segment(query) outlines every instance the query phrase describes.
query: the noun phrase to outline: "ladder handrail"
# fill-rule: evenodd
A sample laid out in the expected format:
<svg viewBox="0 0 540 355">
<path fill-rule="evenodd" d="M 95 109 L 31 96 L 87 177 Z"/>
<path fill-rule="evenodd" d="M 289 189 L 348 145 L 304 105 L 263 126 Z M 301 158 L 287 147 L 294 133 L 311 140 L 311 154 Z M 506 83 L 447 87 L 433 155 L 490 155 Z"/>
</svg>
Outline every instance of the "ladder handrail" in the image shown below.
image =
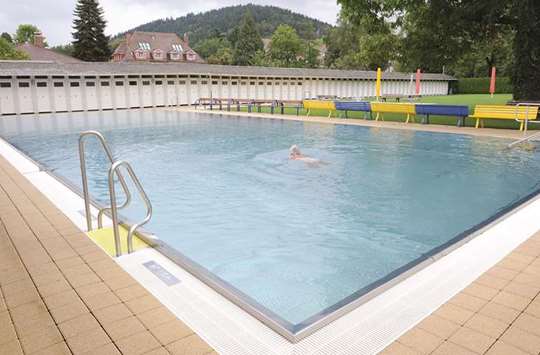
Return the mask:
<svg viewBox="0 0 540 355">
<path fill-rule="evenodd" d="M 113 227 L 116 255 L 117 257 L 122 255 L 119 230 L 116 196 L 114 181 L 114 175 L 117 174 L 120 178 L 120 167 L 124 167 L 131 178 L 140 195 L 145 203 L 147 210 L 145 218 L 141 221 L 132 225 L 129 229 L 127 239 L 128 249 L 128 253 L 133 253 L 133 235 L 137 229 L 148 222 L 152 216 L 152 205 L 138 178 L 130 165 L 127 161 L 118 160 L 111 165 L 108 176 L 111 207 L 111 214 L 113 222 Z"/>
<path fill-rule="evenodd" d="M 527 131 L 528 124 L 531 123 L 536 124 L 540 124 L 540 121 L 529 121 L 528 117 L 529 115 L 529 107 L 533 105 L 537 105 L 537 103 L 520 102 L 515 105 L 516 107 L 516 116 L 515 121 L 522 123 L 524 122 L 524 129 L 523 134 L 526 135 Z M 511 148 L 517 145 L 531 140 L 535 138 L 540 136 L 540 132 L 537 132 L 519 139 L 509 144 L 506 148 Z M 527 108 L 525 120 L 521 120 L 518 118 L 519 112 L 519 107 L 526 104 Z"/>
<path fill-rule="evenodd" d="M 90 196 L 89 192 L 86 168 L 85 147 L 86 137 L 92 136 L 96 137 L 98 141 L 101 145 L 112 166 L 114 162 L 114 158 L 105 138 L 100 132 L 92 130 L 81 132 L 79 139 L 79 153 L 81 174 L 85 207 L 85 214 L 87 225 L 87 231 L 93 231 L 91 210 L 90 207 Z M 128 206 L 131 200 L 131 195 L 123 177 L 119 172 L 118 178 L 127 200 L 118 208 L 120 209 Z M 102 217 L 105 211 L 111 209 L 111 207 L 106 207 L 99 210 L 98 215 L 98 227 L 102 229 Z"/>
</svg>

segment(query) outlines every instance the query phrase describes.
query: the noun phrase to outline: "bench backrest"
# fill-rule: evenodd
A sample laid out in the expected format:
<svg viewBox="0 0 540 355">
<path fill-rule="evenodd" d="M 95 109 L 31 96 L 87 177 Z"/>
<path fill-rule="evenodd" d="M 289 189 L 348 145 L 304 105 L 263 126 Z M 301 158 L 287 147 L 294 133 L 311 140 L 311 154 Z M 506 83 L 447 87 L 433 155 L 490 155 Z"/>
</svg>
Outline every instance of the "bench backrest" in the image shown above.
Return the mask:
<svg viewBox="0 0 540 355">
<path fill-rule="evenodd" d="M 366 101 L 335 101 L 335 106 L 337 110 L 350 111 L 355 111 L 370 112 L 371 110 L 370 102 Z"/>
<path fill-rule="evenodd" d="M 474 111 L 474 116 L 481 118 L 513 119 L 528 120 L 536 120 L 538 113 L 538 107 L 532 106 L 516 106 L 494 105 L 476 105 Z"/>
<path fill-rule="evenodd" d="M 469 115 L 469 107 L 464 105 L 450 105 L 428 104 L 416 104 L 416 113 L 425 115 L 429 114 L 431 115 L 452 116 L 465 117 Z"/>
<path fill-rule="evenodd" d="M 332 110 L 336 110 L 335 105 L 333 101 L 325 100 L 303 100 L 303 105 L 305 109 L 317 109 Z"/>
<path fill-rule="evenodd" d="M 395 113 L 414 114 L 416 113 L 415 108 L 415 104 L 409 103 L 391 103 L 375 102 L 371 102 L 371 109 L 373 112 L 390 113 Z"/>
</svg>

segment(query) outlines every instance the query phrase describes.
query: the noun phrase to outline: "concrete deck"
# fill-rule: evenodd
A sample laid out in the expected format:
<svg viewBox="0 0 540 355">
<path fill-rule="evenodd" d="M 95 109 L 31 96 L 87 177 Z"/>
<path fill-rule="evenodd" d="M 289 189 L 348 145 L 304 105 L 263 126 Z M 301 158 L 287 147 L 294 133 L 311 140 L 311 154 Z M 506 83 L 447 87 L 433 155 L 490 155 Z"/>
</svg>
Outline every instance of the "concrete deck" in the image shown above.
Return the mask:
<svg viewBox="0 0 540 355">
<path fill-rule="evenodd" d="M 215 353 L 206 343 L 142 287 L 82 232 L 27 180 L 4 159 L 0 156 L 0 354 L 52 354 L 208 354 Z"/>
</svg>

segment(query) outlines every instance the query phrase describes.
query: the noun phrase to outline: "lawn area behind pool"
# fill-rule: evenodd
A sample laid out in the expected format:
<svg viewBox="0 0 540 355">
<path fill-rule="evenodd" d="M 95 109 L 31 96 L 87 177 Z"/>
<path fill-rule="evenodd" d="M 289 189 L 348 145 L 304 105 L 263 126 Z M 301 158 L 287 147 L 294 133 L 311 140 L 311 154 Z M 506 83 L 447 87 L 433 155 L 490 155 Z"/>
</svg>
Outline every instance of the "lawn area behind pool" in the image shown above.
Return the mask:
<svg viewBox="0 0 540 355">
<path fill-rule="evenodd" d="M 503 105 L 512 100 L 512 94 L 497 94 L 492 97 L 488 94 L 473 94 L 469 95 L 428 96 L 415 100 L 416 103 L 427 103 L 457 105 L 469 105 L 471 115 L 473 113 L 475 105 L 481 104 L 498 105 Z M 496 128 L 507 128 L 518 129 L 520 124 L 512 120 L 485 120 L 485 127 Z M 430 124 L 456 125 L 456 117 L 434 116 L 430 116 Z M 405 121 L 405 115 L 397 114 L 385 114 L 383 118 L 387 121 Z M 367 116 L 368 118 L 370 113 L 358 112 L 348 112 L 348 118 L 355 119 L 362 119 Z M 317 116 L 328 117 L 328 111 L 315 109 L 311 111 L 311 116 Z M 286 108 L 284 114 L 296 115 L 296 108 Z M 466 119 L 466 126 L 474 126 L 476 121 L 472 119 Z M 530 124 L 528 129 L 539 129 L 540 125 Z M 260 112 L 269 113 L 270 107 L 263 107 Z M 299 115 L 306 115 L 306 110 L 300 108 Z M 344 112 L 337 112 L 338 117 L 344 117 Z M 415 122 L 421 122 L 421 117 L 417 117 Z M 240 111 L 247 111 L 247 107 L 242 107 Z M 277 107 L 274 113 L 278 114 L 280 111 Z M 230 109 L 235 110 L 236 106 L 232 106 Z M 257 108 L 253 108 L 254 113 Z"/>
</svg>

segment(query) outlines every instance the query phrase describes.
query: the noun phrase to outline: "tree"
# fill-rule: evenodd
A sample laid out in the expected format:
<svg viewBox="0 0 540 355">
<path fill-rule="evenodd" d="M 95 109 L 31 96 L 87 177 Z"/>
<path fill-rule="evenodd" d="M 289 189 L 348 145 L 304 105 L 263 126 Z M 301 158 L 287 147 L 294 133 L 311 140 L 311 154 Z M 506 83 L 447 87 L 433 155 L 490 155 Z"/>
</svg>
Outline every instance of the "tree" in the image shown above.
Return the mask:
<svg viewBox="0 0 540 355">
<path fill-rule="evenodd" d="M 233 62 L 233 53 L 231 48 L 229 47 L 222 47 L 217 50 L 215 54 L 210 55 L 207 60 L 209 64 L 231 65 Z"/>
<path fill-rule="evenodd" d="M 515 6 L 515 12 L 518 19 L 516 27 L 516 33 L 514 41 L 514 62 L 512 80 L 514 91 L 514 99 L 519 100 L 533 100 L 540 101 L 540 44 L 538 41 L 540 37 L 540 3 L 536 0 L 521 0 Z"/>
<path fill-rule="evenodd" d="M 6 40 L 7 42 L 12 43 L 13 43 L 13 41 L 12 36 L 8 33 L 7 32 L 3 32 L 0 36 L 2 38 Z"/>
<path fill-rule="evenodd" d="M 19 25 L 16 31 L 15 38 L 15 43 L 20 44 L 29 43 L 33 43 L 34 41 L 34 37 L 35 33 L 40 32 L 41 32 L 36 26 L 29 24 L 22 24 L 20 25 Z"/>
<path fill-rule="evenodd" d="M 4 37 L 0 37 L 0 60 L 22 60 L 29 59 L 28 55 L 25 53 L 21 51 L 17 50 L 14 44 L 7 41 Z"/>
<path fill-rule="evenodd" d="M 99 5 L 97 0 L 78 0 L 74 13 L 75 18 L 73 22 L 73 55 L 77 58 L 86 61 L 108 61 L 111 55 L 111 50 L 109 46 L 109 38 L 104 33 L 106 22 L 103 15 L 103 10 Z"/>
<path fill-rule="evenodd" d="M 74 49 L 72 44 L 67 44 L 65 45 L 60 45 L 52 47 L 50 49 L 58 53 L 63 54 L 69 56 L 73 56 L 73 53 Z"/>
<path fill-rule="evenodd" d="M 320 59 L 319 61 L 320 52 L 315 41 L 307 41 L 305 45 L 304 58 L 304 66 L 308 68 L 318 68 L 320 65 Z"/>
<path fill-rule="evenodd" d="M 302 46 L 302 41 L 296 32 L 295 29 L 288 25 L 280 25 L 272 35 L 269 54 L 272 61 L 276 66 L 285 67 L 289 67 L 298 66 L 298 60 L 301 54 Z"/>
<path fill-rule="evenodd" d="M 246 11 L 241 24 L 239 28 L 238 35 L 234 50 L 234 63 L 237 65 L 251 65 L 256 52 L 265 48 L 253 18 L 250 11 Z"/>
</svg>

